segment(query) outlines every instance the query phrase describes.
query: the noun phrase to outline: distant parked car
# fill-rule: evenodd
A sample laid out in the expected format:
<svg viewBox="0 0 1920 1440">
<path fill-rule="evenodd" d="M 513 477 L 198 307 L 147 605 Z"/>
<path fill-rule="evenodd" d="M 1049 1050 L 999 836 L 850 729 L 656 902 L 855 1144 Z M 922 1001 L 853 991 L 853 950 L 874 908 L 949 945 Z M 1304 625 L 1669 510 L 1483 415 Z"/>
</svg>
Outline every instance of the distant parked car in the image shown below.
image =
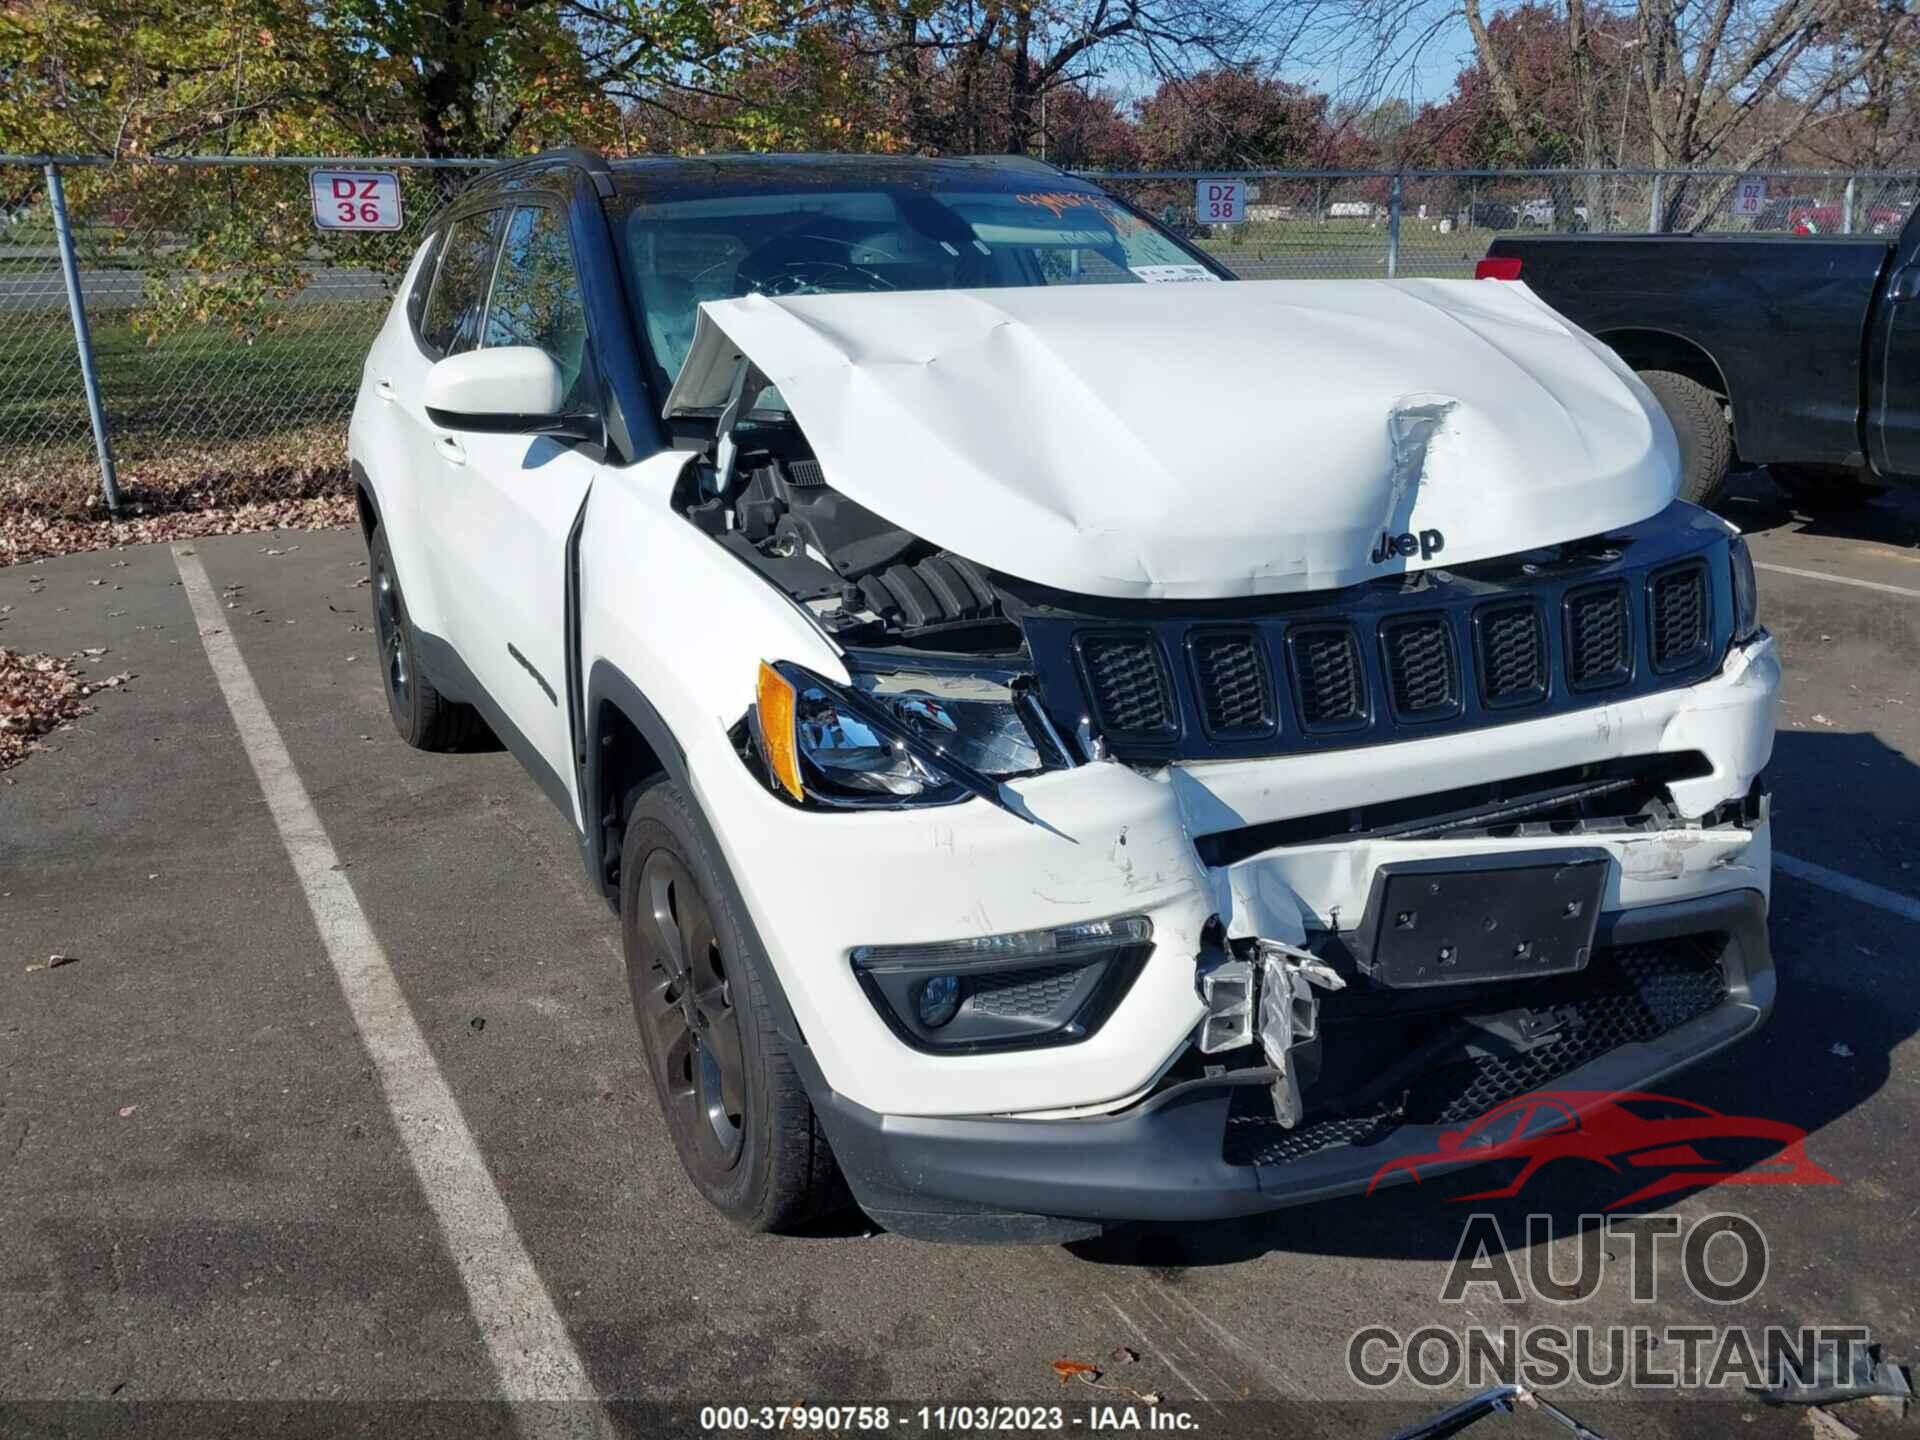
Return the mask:
<svg viewBox="0 0 1920 1440">
<path fill-rule="evenodd" d="M 1805 216 L 1819 209 L 1822 203 L 1819 197 L 1803 195 L 1771 199 L 1754 219 L 1752 228 L 1756 230 L 1793 230 L 1796 216 Z"/>
<path fill-rule="evenodd" d="M 1465 222 L 1469 227 L 1496 230 L 1507 230 L 1515 228 L 1519 220 L 1519 212 L 1515 206 L 1504 202 L 1492 201 L 1479 201 L 1470 205 Z"/>
<path fill-rule="evenodd" d="M 1563 227 L 1557 219 L 1554 200 L 1546 196 L 1525 202 L 1518 210 L 1518 222 L 1521 226 L 1531 228 L 1562 228 L 1578 231 L 1587 229 L 1588 209 L 1583 204 L 1572 207 L 1570 222 Z"/>
<path fill-rule="evenodd" d="M 1835 235 L 1847 233 L 1847 220 L 1844 206 L 1840 204 L 1818 204 L 1791 209 L 1787 218 L 1787 227 L 1796 235 Z M 1912 208 L 1910 202 L 1895 202 L 1875 205 L 1854 216 L 1853 227 L 1857 232 L 1884 234 L 1896 231 L 1903 225 Z"/>
<path fill-rule="evenodd" d="M 1327 217 L 1331 219 L 1373 219 L 1379 207 L 1370 202 L 1357 201 L 1332 202 L 1327 208 Z"/>
</svg>

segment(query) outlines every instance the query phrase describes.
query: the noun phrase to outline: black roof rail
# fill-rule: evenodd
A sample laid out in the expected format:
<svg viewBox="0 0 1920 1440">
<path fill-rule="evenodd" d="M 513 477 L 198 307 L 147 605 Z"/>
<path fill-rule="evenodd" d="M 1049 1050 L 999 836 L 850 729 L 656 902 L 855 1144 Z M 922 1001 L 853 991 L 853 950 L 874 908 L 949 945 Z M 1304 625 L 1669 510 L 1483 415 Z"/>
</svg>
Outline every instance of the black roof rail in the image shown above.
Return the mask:
<svg viewBox="0 0 1920 1440">
<path fill-rule="evenodd" d="M 494 183 L 504 178 L 510 179 L 521 173 L 532 173 L 567 165 L 585 171 L 593 181 L 597 193 L 604 198 L 613 194 L 613 171 L 607 159 L 597 149 L 581 146 L 567 146 L 544 150 L 534 155 L 502 163 L 486 171 L 473 183 L 477 186 Z"/>
</svg>

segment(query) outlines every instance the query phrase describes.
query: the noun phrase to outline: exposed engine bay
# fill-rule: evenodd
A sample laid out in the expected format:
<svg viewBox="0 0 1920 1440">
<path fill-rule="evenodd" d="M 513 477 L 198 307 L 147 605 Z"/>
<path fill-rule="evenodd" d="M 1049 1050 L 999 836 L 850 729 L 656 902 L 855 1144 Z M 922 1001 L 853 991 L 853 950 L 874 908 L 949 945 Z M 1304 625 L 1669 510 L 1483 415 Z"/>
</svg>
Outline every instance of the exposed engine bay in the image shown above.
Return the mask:
<svg viewBox="0 0 1920 1440">
<path fill-rule="evenodd" d="M 687 517 L 812 613 L 827 632 L 846 645 L 909 643 L 918 649 L 982 655 L 1019 649 L 1020 630 L 1004 612 L 993 575 L 983 567 L 920 539 L 835 490 L 797 427 L 790 422 L 741 423 L 729 430 L 723 423 L 711 462 L 695 467 L 700 486 L 684 500 Z"/>
</svg>

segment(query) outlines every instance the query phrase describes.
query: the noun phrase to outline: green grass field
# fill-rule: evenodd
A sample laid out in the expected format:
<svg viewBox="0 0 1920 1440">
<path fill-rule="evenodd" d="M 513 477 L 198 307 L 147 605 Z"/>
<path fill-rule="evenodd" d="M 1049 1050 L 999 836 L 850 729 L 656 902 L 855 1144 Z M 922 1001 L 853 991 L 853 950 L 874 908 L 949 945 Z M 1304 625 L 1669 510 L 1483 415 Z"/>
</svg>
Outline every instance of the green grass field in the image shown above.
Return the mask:
<svg viewBox="0 0 1920 1440">
<path fill-rule="evenodd" d="M 91 322 L 97 371 L 117 445 L 131 447 L 166 438 L 183 443 L 265 434 L 336 416 L 343 424 L 350 410 L 362 362 L 384 309 L 380 304 L 290 305 L 281 324 L 249 336 L 219 326 L 196 327 L 150 340 L 120 317 L 96 315 Z M 0 311 L 0 454 L 17 447 L 90 436 L 70 322 L 64 310 Z"/>
</svg>

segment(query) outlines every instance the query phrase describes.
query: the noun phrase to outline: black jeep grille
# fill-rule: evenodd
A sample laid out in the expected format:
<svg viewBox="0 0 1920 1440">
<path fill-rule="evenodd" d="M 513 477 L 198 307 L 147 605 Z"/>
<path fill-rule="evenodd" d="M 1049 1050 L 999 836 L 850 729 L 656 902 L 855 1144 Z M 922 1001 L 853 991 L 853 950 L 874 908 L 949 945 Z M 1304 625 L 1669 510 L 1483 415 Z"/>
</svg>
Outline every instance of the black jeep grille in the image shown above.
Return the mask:
<svg viewBox="0 0 1920 1440">
<path fill-rule="evenodd" d="M 1454 713 L 1458 709 L 1460 692 L 1457 661 L 1450 628 L 1444 615 L 1426 615 L 1394 620 L 1383 625 L 1381 631 L 1391 702 L 1399 718 L 1415 720 L 1437 718 Z"/>
<path fill-rule="evenodd" d="M 1364 673 L 1353 631 L 1344 627 L 1314 627 L 1295 630 L 1291 637 L 1296 695 L 1303 723 L 1308 730 L 1346 729 L 1363 723 L 1366 717 L 1366 695 Z"/>
<path fill-rule="evenodd" d="M 1479 658 L 1485 702 L 1494 706 L 1521 705 L 1544 697 L 1547 689 L 1548 662 L 1545 629 L 1537 607 L 1529 602 L 1488 606 L 1480 612 L 1478 623 Z"/>
<path fill-rule="evenodd" d="M 1271 691 L 1263 648 L 1256 631 L 1212 631 L 1195 634 L 1190 644 L 1203 714 L 1210 732 L 1219 735 L 1264 733 L 1272 727 Z"/>
<path fill-rule="evenodd" d="M 1148 636 L 1094 634 L 1081 638 L 1080 651 L 1097 714 L 1105 731 L 1117 735 L 1152 735 L 1170 733 L 1175 727 L 1175 711 L 1168 679 L 1155 642 Z"/>
<path fill-rule="evenodd" d="M 1697 563 L 1690 563 L 1655 574 L 1649 583 L 1653 666 L 1662 671 L 1683 667 L 1701 657 L 1709 642 L 1708 608 L 1705 567 Z"/>
<path fill-rule="evenodd" d="M 1632 631 L 1625 584 L 1615 583 L 1572 592 L 1565 603 L 1569 677 L 1575 688 L 1598 688 L 1620 684 L 1630 678 L 1632 659 Z"/>
<path fill-rule="evenodd" d="M 1687 686 L 1706 677 L 1731 641 L 1730 618 L 1714 600 L 1727 564 L 1725 547 L 1657 517 L 1601 540 L 1413 577 L 1392 577 L 1328 592 L 1199 601 L 1189 611 L 1170 601 L 1087 602 L 1038 592 L 1019 621 L 1034 664 L 1041 703 L 1062 737 L 1091 728 L 1113 758 L 1132 763 L 1241 758 L 1321 751 L 1524 720 Z"/>
</svg>

